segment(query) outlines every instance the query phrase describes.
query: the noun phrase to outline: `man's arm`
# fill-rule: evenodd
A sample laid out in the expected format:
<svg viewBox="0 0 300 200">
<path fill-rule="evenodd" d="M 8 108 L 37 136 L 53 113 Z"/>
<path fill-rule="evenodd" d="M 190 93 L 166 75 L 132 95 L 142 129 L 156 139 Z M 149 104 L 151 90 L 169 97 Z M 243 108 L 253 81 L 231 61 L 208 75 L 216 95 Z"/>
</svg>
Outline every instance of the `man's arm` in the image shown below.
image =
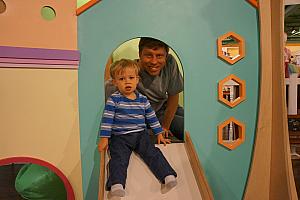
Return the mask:
<svg viewBox="0 0 300 200">
<path fill-rule="evenodd" d="M 171 123 L 177 110 L 179 99 L 179 93 L 177 94 L 168 96 L 167 105 L 165 112 L 164 117 L 162 124 L 163 129 L 165 130 L 169 130 Z"/>
</svg>

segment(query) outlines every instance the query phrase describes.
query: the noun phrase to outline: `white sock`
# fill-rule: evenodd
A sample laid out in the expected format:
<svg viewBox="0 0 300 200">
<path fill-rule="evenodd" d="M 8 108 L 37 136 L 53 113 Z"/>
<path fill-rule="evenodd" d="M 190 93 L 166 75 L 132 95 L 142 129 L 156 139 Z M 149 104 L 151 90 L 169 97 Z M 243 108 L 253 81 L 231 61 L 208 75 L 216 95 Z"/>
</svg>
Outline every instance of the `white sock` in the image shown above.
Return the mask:
<svg viewBox="0 0 300 200">
<path fill-rule="evenodd" d="M 167 176 L 166 176 L 164 180 L 165 180 L 165 184 L 168 189 L 171 189 L 177 185 L 177 181 L 175 176 L 173 175 L 169 175 Z"/>
<path fill-rule="evenodd" d="M 125 195 L 125 191 L 122 185 L 123 184 L 115 184 L 111 186 L 111 195 L 113 196 L 124 197 Z"/>
</svg>

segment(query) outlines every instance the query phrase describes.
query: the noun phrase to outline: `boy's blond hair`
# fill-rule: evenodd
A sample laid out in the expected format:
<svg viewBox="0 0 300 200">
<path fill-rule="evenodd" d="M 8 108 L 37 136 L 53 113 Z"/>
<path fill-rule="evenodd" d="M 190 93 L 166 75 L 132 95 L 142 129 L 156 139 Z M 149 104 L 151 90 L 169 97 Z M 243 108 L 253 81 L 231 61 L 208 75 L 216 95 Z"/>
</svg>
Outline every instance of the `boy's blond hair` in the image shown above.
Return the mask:
<svg viewBox="0 0 300 200">
<path fill-rule="evenodd" d="M 139 67 L 136 61 L 128 59 L 123 59 L 113 62 L 110 68 L 110 75 L 112 79 L 114 79 L 116 75 L 121 73 L 127 68 L 133 68 L 136 72 L 137 77 L 139 74 Z"/>
</svg>

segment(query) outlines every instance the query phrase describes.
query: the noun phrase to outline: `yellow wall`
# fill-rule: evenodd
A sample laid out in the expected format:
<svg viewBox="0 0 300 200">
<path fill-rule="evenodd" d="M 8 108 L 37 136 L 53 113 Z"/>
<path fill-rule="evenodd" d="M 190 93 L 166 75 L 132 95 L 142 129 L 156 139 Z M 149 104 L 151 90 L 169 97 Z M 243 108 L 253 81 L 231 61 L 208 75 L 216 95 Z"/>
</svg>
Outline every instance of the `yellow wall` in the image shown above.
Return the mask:
<svg viewBox="0 0 300 200">
<path fill-rule="evenodd" d="M 54 70 L 18 69 L 0 68 L 0 91 L 1 95 L 0 102 L 0 119 L 1 123 L 0 130 L 1 135 L 0 146 L 0 159 L 17 156 L 26 156 L 41 159 L 54 165 L 63 172 L 70 182 L 73 187 L 77 199 L 82 199 L 81 170 L 81 162 L 80 157 L 78 112 L 77 85 L 77 70 Z"/>
</svg>

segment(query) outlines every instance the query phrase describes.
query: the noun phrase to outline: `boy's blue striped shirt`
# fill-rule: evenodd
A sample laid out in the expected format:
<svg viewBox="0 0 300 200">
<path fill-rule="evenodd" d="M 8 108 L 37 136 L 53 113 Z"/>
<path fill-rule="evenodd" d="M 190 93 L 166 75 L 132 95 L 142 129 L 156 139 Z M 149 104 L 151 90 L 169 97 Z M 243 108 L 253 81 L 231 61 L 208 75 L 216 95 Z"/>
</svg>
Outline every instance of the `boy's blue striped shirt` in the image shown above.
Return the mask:
<svg viewBox="0 0 300 200">
<path fill-rule="evenodd" d="M 136 99 L 134 100 L 129 99 L 124 96 L 118 91 L 117 91 L 108 98 L 105 106 L 103 114 L 102 119 L 100 130 L 100 137 L 110 137 L 111 134 L 118 135 L 142 131 L 146 129 L 146 123 L 150 126 L 155 135 L 156 135 L 164 131 L 163 130 L 146 96 L 136 92 Z"/>
</svg>

